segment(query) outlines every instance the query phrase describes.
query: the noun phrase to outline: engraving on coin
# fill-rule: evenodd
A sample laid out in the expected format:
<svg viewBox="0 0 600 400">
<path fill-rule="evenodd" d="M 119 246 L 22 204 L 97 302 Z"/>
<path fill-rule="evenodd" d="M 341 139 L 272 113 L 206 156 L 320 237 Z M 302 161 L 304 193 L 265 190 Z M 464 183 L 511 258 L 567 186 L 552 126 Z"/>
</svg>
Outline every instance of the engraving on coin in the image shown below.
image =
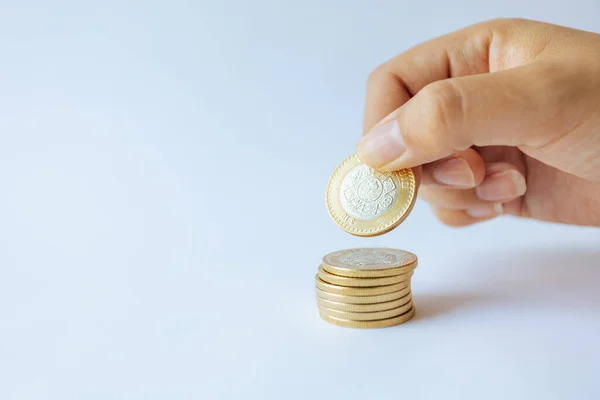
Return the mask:
<svg viewBox="0 0 600 400">
<path fill-rule="evenodd" d="M 326 255 L 323 260 L 327 264 L 336 267 L 355 269 L 380 269 L 408 265 L 416 261 L 416 257 L 414 254 L 401 250 L 382 248 L 359 248 L 357 249 L 343 250 Z"/>
<path fill-rule="evenodd" d="M 397 193 L 396 186 L 393 181 L 391 173 L 382 173 L 374 170 L 364 164 L 360 164 L 349 171 L 344 178 L 341 184 L 340 196 L 340 200 L 342 207 L 346 213 L 352 217 L 363 220 L 369 220 L 377 218 L 389 210 L 397 198 Z"/>
<path fill-rule="evenodd" d="M 413 208 L 417 195 L 417 180 L 411 168 L 398 171 L 383 172 L 377 171 L 362 163 L 355 153 L 340 163 L 329 179 L 326 192 L 326 205 L 329 214 L 336 224 L 345 231 L 356 236 L 369 237 L 381 235 L 397 227 L 407 216 Z"/>
</svg>

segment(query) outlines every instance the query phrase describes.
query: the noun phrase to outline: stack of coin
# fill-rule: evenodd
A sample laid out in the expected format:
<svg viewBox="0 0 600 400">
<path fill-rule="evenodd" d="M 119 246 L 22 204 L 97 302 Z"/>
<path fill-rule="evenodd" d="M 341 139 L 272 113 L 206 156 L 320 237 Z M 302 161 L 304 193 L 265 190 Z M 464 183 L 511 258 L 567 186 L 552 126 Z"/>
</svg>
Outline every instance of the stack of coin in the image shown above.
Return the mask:
<svg viewBox="0 0 600 400">
<path fill-rule="evenodd" d="M 411 279 L 418 262 L 416 255 L 403 250 L 384 248 L 357 248 L 330 253 L 324 257 L 316 277 L 316 297 L 320 315 L 323 320 L 339 326 L 358 328 L 380 328 L 393 326 L 409 321 L 414 315 L 415 309 L 411 293 Z"/>
</svg>

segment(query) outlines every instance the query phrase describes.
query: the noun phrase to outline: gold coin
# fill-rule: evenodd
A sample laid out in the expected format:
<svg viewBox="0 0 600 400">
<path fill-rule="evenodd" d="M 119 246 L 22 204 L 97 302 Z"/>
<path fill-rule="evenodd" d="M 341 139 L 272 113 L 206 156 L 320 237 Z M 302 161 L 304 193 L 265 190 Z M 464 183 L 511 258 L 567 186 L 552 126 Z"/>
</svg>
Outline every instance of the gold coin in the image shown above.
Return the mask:
<svg viewBox="0 0 600 400">
<path fill-rule="evenodd" d="M 399 307 L 390 310 L 370 312 L 350 312 L 331 309 L 323 306 L 319 306 L 319 309 L 322 314 L 342 319 L 358 321 L 370 321 L 391 318 L 402 314 L 410 310 L 413 306 L 412 300 L 407 303 Z"/>
<path fill-rule="evenodd" d="M 412 271 L 404 274 L 378 278 L 354 278 L 335 275 L 325 271 L 321 265 L 318 270 L 318 275 L 321 280 L 336 285 L 350 287 L 372 287 L 376 286 L 389 285 L 405 281 L 410 281 L 413 274 Z"/>
<path fill-rule="evenodd" d="M 326 292 L 316 287 L 316 295 L 320 298 L 334 302 L 349 304 L 374 304 L 396 300 L 406 295 L 412 291 L 410 285 L 403 289 L 393 292 L 384 294 L 369 296 L 350 296 Z"/>
<path fill-rule="evenodd" d="M 385 277 L 403 274 L 414 270 L 417 266 L 417 255 L 403 250 L 387 248 L 356 248 L 334 252 L 323 257 L 322 268 L 328 272 L 339 276 L 367 278 L 372 277 Z"/>
<path fill-rule="evenodd" d="M 316 287 L 325 292 L 336 294 L 352 296 L 372 296 L 390 293 L 398 291 L 410 286 L 410 280 L 400 282 L 396 284 L 373 287 L 344 287 L 322 281 L 317 274 L 316 279 Z"/>
<path fill-rule="evenodd" d="M 360 161 L 357 155 L 353 154 L 344 160 L 334 171 L 329 180 L 326 191 L 326 204 L 329 215 L 339 227 L 347 232 L 356 236 L 368 237 L 380 235 L 388 232 L 395 228 L 408 216 L 414 205 L 417 197 L 417 185 L 413 169 L 404 169 L 399 171 L 385 172 L 376 171 Z"/>
<path fill-rule="evenodd" d="M 410 293 L 402 297 L 392 301 L 370 304 L 350 304 L 330 301 L 317 296 L 317 305 L 334 310 L 349 312 L 367 313 L 381 311 L 391 310 L 402 306 L 408 303 L 412 300 L 411 294 Z"/>
<path fill-rule="evenodd" d="M 339 326 L 351 328 L 367 329 L 384 328 L 399 325 L 412 319 L 415 314 L 415 309 L 413 306 L 410 310 L 403 314 L 392 318 L 372 321 L 357 321 L 344 319 L 330 316 L 320 313 L 320 317 L 327 322 Z"/>
</svg>

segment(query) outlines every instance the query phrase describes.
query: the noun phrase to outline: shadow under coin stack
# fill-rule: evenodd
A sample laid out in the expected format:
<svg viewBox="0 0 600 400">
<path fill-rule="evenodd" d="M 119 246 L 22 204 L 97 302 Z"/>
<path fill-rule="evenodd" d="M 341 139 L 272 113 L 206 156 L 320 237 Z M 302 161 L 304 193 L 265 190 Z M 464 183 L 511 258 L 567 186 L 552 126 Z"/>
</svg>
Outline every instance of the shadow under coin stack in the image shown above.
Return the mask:
<svg viewBox="0 0 600 400">
<path fill-rule="evenodd" d="M 335 325 L 356 328 L 383 328 L 401 324 L 410 320 L 416 314 L 411 292 L 411 279 L 418 262 L 416 255 L 402 250 L 386 248 L 357 248 L 331 253 L 325 256 L 316 276 L 316 297 L 320 315 L 323 320 Z"/>
</svg>

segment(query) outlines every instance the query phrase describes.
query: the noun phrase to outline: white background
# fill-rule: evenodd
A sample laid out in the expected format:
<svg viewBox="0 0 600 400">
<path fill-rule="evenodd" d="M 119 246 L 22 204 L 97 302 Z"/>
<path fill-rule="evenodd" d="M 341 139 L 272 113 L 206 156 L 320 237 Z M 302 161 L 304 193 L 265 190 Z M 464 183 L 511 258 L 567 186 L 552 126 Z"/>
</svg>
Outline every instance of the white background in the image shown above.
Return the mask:
<svg viewBox="0 0 600 400">
<path fill-rule="evenodd" d="M 368 239 L 352 237 L 338 228 L 327 215 L 324 203 L 325 184 L 335 166 L 353 151 L 361 133 L 366 77 L 378 64 L 417 43 L 479 21 L 500 17 L 525 17 L 600 32 L 600 5 L 597 0 L 467 1 L 124 1 L 1 1 L 0 18 L 0 398 L 5 399 L 527 399 L 598 399 L 600 395 L 600 231 L 505 219 L 464 229 L 450 229 L 439 224 L 420 200 L 406 222 L 386 236 Z M 329 325 L 319 319 L 314 298 L 314 276 L 323 254 L 356 246 L 398 247 L 416 253 L 421 261 L 412 281 L 417 314 L 409 324 L 382 330 L 350 330 Z"/>
</svg>

